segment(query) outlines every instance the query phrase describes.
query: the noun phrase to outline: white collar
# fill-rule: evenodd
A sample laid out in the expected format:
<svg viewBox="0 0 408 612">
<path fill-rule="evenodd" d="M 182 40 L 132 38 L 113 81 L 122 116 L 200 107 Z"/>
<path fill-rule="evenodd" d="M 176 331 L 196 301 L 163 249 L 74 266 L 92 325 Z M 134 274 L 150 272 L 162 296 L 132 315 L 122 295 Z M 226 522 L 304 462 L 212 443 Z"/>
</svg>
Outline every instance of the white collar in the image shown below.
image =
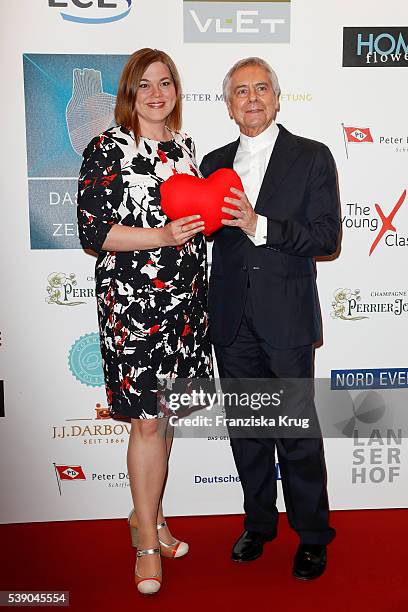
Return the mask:
<svg viewBox="0 0 408 612">
<path fill-rule="evenodd" d="M 279 133 L 279 129 L 275 121 L 272 121 L 271 125 L 257 136 L 251 137 L 241 133 L 240 136 L 240 145 L 241 149 L 247 151 L 251 153 L 255 153 L 261 150 L 270 146 L 274 145 Z"/>
</svg>

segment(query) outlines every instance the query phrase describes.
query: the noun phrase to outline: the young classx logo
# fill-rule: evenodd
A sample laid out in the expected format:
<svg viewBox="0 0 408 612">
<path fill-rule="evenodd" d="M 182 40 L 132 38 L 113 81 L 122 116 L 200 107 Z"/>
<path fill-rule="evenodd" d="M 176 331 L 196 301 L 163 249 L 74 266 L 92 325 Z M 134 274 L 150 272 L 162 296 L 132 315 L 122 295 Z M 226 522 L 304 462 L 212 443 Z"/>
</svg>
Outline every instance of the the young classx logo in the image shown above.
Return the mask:
<svg viewBox="0 0 408 612">
<path fill-rule="evenodd" d="M 381 207 L 378 203 L 375 204 L 375 208 L 378 214 L 382 224 L 381 228 L 370 248 L 369 255 L 371 256 L 374 251 L 384 236 L 389 232 L 398 232 L 394 224 L 393 225 L 394 218 L 404 202 L 406 198 L 406 189 L 405 189 L 392 209 L 388 216 L 385 215 Z"/>
<path fill-rule="evenodd" d="M 368 255 L 371 256 L 381 244 L 387 248 L 398 248 L 408 246 L 408 236 L 398 232 L 397 225 L 395 221 L 398 213 L 406 201 L 406 196 L 407 190 L 404 189 L 393 206 L 391 204 L 375 203 L 349 202 L 345 204 L 342 219 L 342 226 L 348 231 L 356 231 L 371 234 L 368 251 Z"/>
</svg>

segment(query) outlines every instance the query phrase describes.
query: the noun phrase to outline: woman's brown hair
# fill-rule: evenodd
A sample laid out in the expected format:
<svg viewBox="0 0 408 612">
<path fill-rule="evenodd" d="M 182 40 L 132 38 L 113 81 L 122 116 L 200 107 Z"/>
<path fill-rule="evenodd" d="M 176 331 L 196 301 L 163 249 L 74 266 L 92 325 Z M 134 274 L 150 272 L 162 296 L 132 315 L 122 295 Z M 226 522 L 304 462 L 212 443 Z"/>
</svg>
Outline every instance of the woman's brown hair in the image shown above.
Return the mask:
<svg viewBox="0 0 408 612">
<path fill-rule="evenodd" d="M 174 131 L 179 131 L 181 127 L 182 113 L 181 90 L 181 81 L 176 67 L 172 59 L 164 52 L 160 50 L 148 48 L 143 48 L 131 55 L 124 68 L 120 79 L 117 96 L 115 111 L 115 119 L 118 124 L 122 125 L 133 132 L 137 144 L 139 143 L 140 137 L 140 125 L 136 109 L 136 98 L 139 86 L 144 73 L 151 64 L 155 62 L 161 62 L 167 66 L 170 72 L 175 87 L 176 95 L 176 104 L 169 116 L 166 124 L 168 128 Z"/>
</svg>

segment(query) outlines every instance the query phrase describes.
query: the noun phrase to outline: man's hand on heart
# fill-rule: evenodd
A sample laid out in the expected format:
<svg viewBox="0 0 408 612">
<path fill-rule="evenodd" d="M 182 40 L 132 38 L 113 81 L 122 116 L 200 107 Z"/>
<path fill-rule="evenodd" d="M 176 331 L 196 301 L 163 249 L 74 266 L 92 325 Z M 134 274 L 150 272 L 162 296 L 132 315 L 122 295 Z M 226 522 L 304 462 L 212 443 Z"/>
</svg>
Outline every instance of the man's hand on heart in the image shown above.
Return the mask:
<svg viewBox="0 0 408 612">
<path fill-rule="evenodd" d="M 257 224 L 257 219 L 258 217 L 244 192 L 232 187 L 230 190 L 232 193 L 236 194 L 237 198 L 227 197 L 224 198 L 224 202 L 234 205 L 237 208 L 222 207 L 222 212 L 230 214 L 233 218 L 232 220 L 222 219 L 223 225 L 240 228 L 248 235 L 255 236 Z"/>
</svg>

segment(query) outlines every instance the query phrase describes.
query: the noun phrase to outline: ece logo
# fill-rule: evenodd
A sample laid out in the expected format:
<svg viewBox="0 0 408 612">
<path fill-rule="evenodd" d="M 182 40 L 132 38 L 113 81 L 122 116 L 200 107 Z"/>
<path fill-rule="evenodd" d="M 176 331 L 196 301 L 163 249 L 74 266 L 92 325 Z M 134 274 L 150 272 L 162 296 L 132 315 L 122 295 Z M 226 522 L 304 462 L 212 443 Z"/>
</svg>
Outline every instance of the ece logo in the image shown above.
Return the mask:
<svg viewBox="0 0 408 612">
<path fill-rule="evenodd" d="M 107 23 L 117 21 L 127 17 L 131 10 L 132 0 L 118 0 L 114 2 L 107 0 L 48 0 L 48 6 L 51 8 L 58 8 L 67 9 L 67 11 L 62 10 L 60 14 L 63 20 L 79 23 L 96 24 Z"/>
<path fill-rule="evenodd" d="M 215 0 L 204 2 L 200 0 L 183 0 L 184 34 L 184 41 L 192 43 L 236 42 L 251 43 L 288 43 L 290 39 L 290 0 L 267 0 L 260 2 L 253 0 L 242 1 L 237 3 L 226 0 Z"/>
</svg>

